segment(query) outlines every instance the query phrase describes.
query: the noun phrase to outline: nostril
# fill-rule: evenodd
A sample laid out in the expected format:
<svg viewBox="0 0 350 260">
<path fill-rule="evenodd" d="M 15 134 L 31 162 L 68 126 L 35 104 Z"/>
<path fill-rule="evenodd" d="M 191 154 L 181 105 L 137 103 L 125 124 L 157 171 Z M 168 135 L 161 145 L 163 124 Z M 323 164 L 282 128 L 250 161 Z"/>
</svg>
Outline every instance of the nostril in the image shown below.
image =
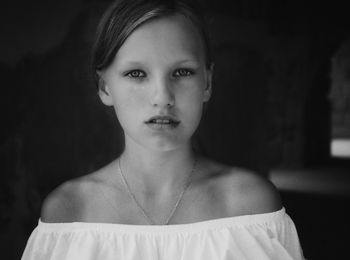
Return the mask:
<svg viewBox="0 0 350 260">
<path fill-rule="evenodd" d="M 165 107 L 169 108 L 173 106 L 175 102 L 174 97 L 173 89 L 170 84 L 166 79 L 161 79 L 155 83 L 150 93 L 151 94 L 150 99 L 151 104 L 154 106 Z"/>
<path fill-rule="evenodd" d="M 175 101 L 172 95 L 167 94 L 167 95 L 164 94 L 156 95 L 151 98 L 151 102 L 153 106 L 157 106 L 172 107 L 174 105 Z"/>
<path fill-rule="evenodd" d="M 173 102 L 169 102 L 164 105 L 167 107 L 171 107 L 175 104 Z M 153 106 L 157 106 L 155 107 L 160 106 L 162 105 L 162 104 L 158 102 L 153 102 Z"/>
</svg>

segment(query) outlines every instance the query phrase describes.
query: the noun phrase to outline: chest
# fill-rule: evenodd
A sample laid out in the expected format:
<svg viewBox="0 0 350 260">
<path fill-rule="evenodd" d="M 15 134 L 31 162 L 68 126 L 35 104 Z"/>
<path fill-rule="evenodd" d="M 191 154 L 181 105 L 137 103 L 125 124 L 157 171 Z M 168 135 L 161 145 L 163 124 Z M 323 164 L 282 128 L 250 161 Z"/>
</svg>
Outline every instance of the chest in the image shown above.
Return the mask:
<svg viewBox="0 0 350 260">
<path fill-rule="evenodd" d="M 158 224 L 164 223 L 171 215 L 169 224 L 180 224 L 191 223 L 230 216 L 226 206 L 225 191 L 215 182 L 195 184 L 187 189 L 178 204 L 179 194 L 172 194 L 164 198 L 146 198 L 138 194 L 134 194 L 134 198 L 124 189 L 111 189 L 101 188 L 94 190 L 94 196 L 85 200 L 82 207 L 81 216 L 82 220 L 88 222 L 116 223 L 125 224 L 134 224 L 138 225 L 147 224 L 147 216 Z"/>
</svg>

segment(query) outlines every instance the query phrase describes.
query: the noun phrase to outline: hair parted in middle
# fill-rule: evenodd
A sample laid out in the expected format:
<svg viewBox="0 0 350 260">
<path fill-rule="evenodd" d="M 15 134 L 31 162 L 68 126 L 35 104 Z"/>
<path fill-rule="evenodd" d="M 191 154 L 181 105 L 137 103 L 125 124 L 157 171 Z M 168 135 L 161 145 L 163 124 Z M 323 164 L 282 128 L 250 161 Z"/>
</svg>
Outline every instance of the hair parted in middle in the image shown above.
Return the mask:
<svg viewBox="0 0 350 260">
<path fill-rule="evenodd" d="M 107 8 L 100 21 L 98 26 L 92 54 L 92 68 L 95 81 L 99 87 L 100 75 L 97 73 L 107 68 L 113 61 L 117 53 L 123 44 L 136 28 L 153 19 L 165 17 L 179 14 L 182 15 L 192 23 L 198 31 L 202 39 L 204 50 L 206 66 L 209 69 L 212 63 L 212 56 L 207 32 L 205 22 L 203 15 L 199 12 L 198 7 L 185 0 L 116 0 Z"/>
</svg>

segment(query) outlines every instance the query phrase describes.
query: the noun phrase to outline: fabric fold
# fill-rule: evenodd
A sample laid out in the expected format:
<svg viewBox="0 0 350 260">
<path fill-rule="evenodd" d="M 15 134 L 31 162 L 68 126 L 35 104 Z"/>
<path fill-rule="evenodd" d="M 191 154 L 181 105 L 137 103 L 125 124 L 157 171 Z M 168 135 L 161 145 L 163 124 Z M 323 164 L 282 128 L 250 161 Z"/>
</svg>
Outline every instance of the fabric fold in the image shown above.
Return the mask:
<svg viewBox="0 0 350 260">
<path fill-rule="evenodd" d="M 77 222 L 69 223 L 45 223 L 40 220 L 30 237 L 21 260 L 113 260 L 117 259 L 130 260 L 138 259 L 151 260 L 161 259 L 204 260 L 231 260 L 235 259 L 250 260 L 287 260 L 291 259 L 298 260 L 304 259 L 295 226 L 292 220 L 283 208 L 278 211 L 269 213 L 223 218 L 187 224 L 161 226 L 131 225 L 118 224 Z"/>
</svg>

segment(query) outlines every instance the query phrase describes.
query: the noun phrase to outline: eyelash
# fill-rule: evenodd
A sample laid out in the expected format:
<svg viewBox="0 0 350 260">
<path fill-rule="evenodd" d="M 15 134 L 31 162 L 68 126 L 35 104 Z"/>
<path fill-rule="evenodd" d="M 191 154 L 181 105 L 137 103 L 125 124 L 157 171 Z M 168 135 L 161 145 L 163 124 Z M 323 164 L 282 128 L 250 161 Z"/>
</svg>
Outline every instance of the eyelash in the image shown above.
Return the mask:
<svg viewBox="0 0 350 260">
<path fill-rule="evenodd" d="M 187 77 L 191 76 L 195 74 L 193 70 L 185 68 L 179 68 L 181 69 L 177 69 L 175 72 L 175 74 L 181 71 L 186 73 L 184 74 L 186 75 L 176 75 L 176 77 Z"/>
<path fill-rule="evenodd" d="M 181 68 L 174 71 L 176 72 L 173 73 L 173 77 L 188 77 L 194 75 L 195 73 L 193 70 L 185 68 Z M 146 77 L 146 73 L 141 70 L 132 70 L 126 73 L 125 72 L 125 76 L 136 79 L 141 79 L 145 77 Z M 185 73 L 185 75 L 181 75 L 180 71 Z M 132 75 L 135 73 L 137 73 L 137 75 Z M 179 75 L 176 75 L 177 74 Z"/>
</svg>

